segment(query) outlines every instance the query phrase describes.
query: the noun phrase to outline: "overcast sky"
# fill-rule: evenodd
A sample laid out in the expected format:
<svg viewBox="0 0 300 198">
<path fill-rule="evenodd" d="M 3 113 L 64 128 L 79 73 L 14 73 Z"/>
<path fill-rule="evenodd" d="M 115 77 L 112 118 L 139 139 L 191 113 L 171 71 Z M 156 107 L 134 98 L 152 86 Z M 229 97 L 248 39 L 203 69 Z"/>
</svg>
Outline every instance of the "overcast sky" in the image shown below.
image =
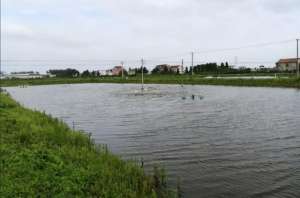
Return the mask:
<svg viewBox="0 0 300 198">
<path fill-rule="evenodd" d="M 118 64 L 121 60 L 125 61 L 126 66 L 139 66 L 138 60 L 143 57 L 149 67 L 159 63 L 180 63 L 184 57 L 186 65 L 190 65 L 190 51 L 201 52 L 195 54 L 195 63 L 228 61 L 233 64 L 237 61 L 239 65 L 256 66 L 260 64 L 271 65 L 280 58 L 296 56 L 296 38 L 300 36 L 300 0 L 104 0 L 2 0 L 1 17 L 2 26 L 1 51 L 3 70 L 8 71 L 24 70 L 33 69 L 41 72 L 54 67 L 61 68 L 70 66 L 80 69 L 104 69 Z M 215 49 L 234 48 L 263 43 L 275 42 L 287 41 L 279 44 L 234 50 L 220 51 Z"/>
</svg>

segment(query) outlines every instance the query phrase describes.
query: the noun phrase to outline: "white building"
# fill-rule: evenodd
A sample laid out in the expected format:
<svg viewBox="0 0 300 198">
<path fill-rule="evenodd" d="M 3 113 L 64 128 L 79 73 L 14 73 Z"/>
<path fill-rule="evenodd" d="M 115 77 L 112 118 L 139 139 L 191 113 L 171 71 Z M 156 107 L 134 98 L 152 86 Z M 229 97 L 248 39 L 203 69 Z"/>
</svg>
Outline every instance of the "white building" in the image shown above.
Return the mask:
<svg viewBox="0 0 300 198">
<path fill-rule="evenodd" d="M 113 71 L 110 69 L 108 70 L 106 70 L 105 73 L 106 76 L 112 76 L 113 75 Z"/>
<path fill-rule="evenodd" d="M 32 71 L 28 72 L 12 72 L 12 73 L 1 76 L 1 79 L 35 79 L 42 78 L 46 77 L 46 75 L 42 75 L 37 72 L 33 72 Z"/>
<path fill-rule="evenodd" d="M 128 73 L 129 76 L 133 76 L 136 75 L 136 69 L 133 69 L 129 68 Z"/>
</svg>

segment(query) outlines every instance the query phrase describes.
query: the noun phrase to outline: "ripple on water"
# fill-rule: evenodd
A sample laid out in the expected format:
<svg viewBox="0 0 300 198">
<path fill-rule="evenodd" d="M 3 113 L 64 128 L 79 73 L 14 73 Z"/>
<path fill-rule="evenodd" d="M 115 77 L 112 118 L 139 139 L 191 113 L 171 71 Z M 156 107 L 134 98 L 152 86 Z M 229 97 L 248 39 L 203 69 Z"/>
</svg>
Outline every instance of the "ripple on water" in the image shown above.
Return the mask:
<svg viewBox="0 0 300 198">
<path fill-rule="evenodd" d="M 79 84 L 64 86 L 59 85 L 51 86 L 37 86 L 24 89 L 16 88 L 7 88 L 13 97 L 27 106 L 45 111 L 58 118 L 62 118 L 72 125 L 72 121 L 78 124 L 78 128 L 92 133 L 95 142 L 107 144 L 112 151 L 126 159 L 143 160 L 147 171 L 152 170 L 153 166 L 158 164 L 166 168 L 172 185 L 176 185 L 177 177 L 181 177 L 181 182 L 185 197 L 299 197 L 300 193 L 300 102 L 300 92 L 292 89 L 229 87 L 213 86 L 148 85 L 149 89 L 142 95 L 135 92 L 141 86 L 133 85 L 89 84 Z M 205 97 L 200 100 L 191 98 L 192 95 Z"/>
</svg>

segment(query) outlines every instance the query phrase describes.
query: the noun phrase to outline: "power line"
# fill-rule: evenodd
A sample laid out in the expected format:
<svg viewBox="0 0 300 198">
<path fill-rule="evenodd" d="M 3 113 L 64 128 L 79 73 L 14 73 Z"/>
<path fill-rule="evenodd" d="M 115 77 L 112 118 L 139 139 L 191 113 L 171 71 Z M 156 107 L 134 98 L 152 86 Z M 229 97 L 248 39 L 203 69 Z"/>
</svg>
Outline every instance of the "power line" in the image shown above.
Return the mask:
<svg viewBox="0 0 300 198">
<path fill-rule="evenodd" d="M 91 62 L 120 62 L 118 61 L 122 59 L 117 58 L 119 59 L 53 59 L 55 60 L 49 59 L 4 59 L 0 61 L 2 62 L 54 62 L 82 62 L 86 63 Z M 238 47 L 226 48 L 215 49 L 199 51 L 195 50 L 193 54 L 202 54 L 209 53 L 222 52 L 239 50 L 253 48 L 269 46 L 283 44 L 287 43 L 294 42 L 295 39 L 288 39 L 290 40 L 285 40 L 274 42 L 261 43 L 249 45 L 242 46 Z M 191 53 L 183 53 L 171 56 L 159 57 L 151 57 L 147 58 L 147 60 L 152 61 L 159 61 L 159 59 L 166 59 L 172 57 L 179 57 L 186 56 Z M 139 60 L 131 59 L 130 60 L 126 60 L 126 62 L 136 62 Z"/>
<path fill-rule="evenodd" d="M 4 59 L 0 61 L 3 62 L 74 62 L 72 61 L 81 62 L 120 62 L 118 61 L 122 59 L 85 59 L 87 60 L 79 59 L 59 59 L 61 60 L 56 59 L 52 60 L 53 59 Z M 126 60 L 126 62 L 135 62 L 138 60 Z"/>
<path fill-rule="evenodd" d="M 248 45 L 237 47 L 226 48 L 214 49 L 200 51 L 198 50 L 194 50 L 194 53 L 197 54 L 202 54 L 211 53 L 220 52 L 233 51 L 245 49 L 260 47 L 263 47 L 277 45 L 289 43 L 294 42 L 295 39 L 287 39 L 289 40 L 284 40 L 272 42 L 259 43 Z M 163 58 L 176 57 L 182 56 L 186 56 L 190 53 L 183 53 L 181 54 L 172 56 L 158 57 L 153 57 L 149 59 L 155 58 L 154 59 L 158 58 L 159 59 Z"/>
<path fill-rule="evenodd" d="M 16 69 L 21 67 L 25 69 L 39 67 L 40 69 L 45 68 L 61 68 L 72 67 L 77 68 L 81 67 L 91 68 L 89 67 L 105 68 L 115 66 L 120 64 L 120 59 L 35 59 L 1 59 L 0 68 L 0 72 L 3 67 L 9 70 L 14 68 Z M 274 42 L 261 43 L 231 48 L 216 49 L 203 51 L 193 51 L 192 54 L 191 64 L 192 66 L 192 74 L 194 64 L 198 65 L 199 64 L 203 64 L 211 62 L 215 62 L 217 63 L 226 61 L 222 58 L 217 61 L 213 60 L 209 61 L 211 58 L 206 58 L 207 61 L 201 61 L 197 60 L 195 64 L 194 61 L 194 54 L 222 52 L 238 50 L 268 46 L 283 44 L 292 42 L 296 39 L 290 40 L 286 40 Z M 147 59 L 148 64 L 147 64 L 150 68 L 158 64 L 164 63 L 165 64 L 176 64 L 180 65 L 180 60 L 184 57 L 178 55 L 176 56 L 168 56 L 171 57 L 178 57 L 178 59 L 174 60 L 163 58 L 152 58 Z M 247 60 L 246 61 L 244 57 L 244 61 L 239 60 L 239 64 L 247 65 L 251 65 L 258 64 L 265 65 L 263 64 L 269 65 L 273 64 L 277 61 L 273 60 Z M 133 67 L 138 67 L 140 63 L 140 60 L 134 59 L 122 59 L 126 61 L 126 65 Z M 235 61 L 234 65 L 237 65 L 237 57 Z M 188 53 L 183 55 L 186 56 L 192 53 Z M 298 56 L 298 50 L 297 52 L 297 58 Z M 298 69 L 300 67 L 297 65 Z"/>
<path fill-rule="evenodd" d="M 283 44 L 287 43 L 294 42 L 294 39 L 288 39 L 290 40 L 286 40 L 274 42 L 263 43 L 248 45 L 243 46 L 239 47 L 227 48 L 216 49 L 201 51 L 197 51 L 194 53 L 201 54 L 206 53 L 221 52 L 232 51 L 244 49 L 254 48 L 258 47 L 262 47 L 276 45 Z"/>
<path fill-rule="evenodd" d="M 188 53 L 181 53 L 179 54 L 167 56 L 153 57 L 148 57 L 147 60 L 148 60 L 151 59 L 149 60 L 154 59 L 164 59 L 178 57 L 182 57 L 187 56 L 190 54 Z"/>
<path fill-rule="evenodd" d="M 15 64 L 9 63 L 11 64 L 3 64 L 2 66 L 2 70 L 5 68 L 18 68 L 25 67 L 23 68 L 34 67 L 45 68 L 54 67 L 52 68 L 61 67 L 65 67 L 63 68 L 70 67 L 97 67 L 97 68 L 101 67 L 106 68 L 104 67 L 121 66 L 120 63 L 100 64 L 102 63 L 88 64 L 82 64 L 74 63 L 62 64 L 64 63 L 56 64 L 52 64 L 24 63 L 19 63 Z M 195 61 L 194 59 L 193 63 L 189 60 L 191 67 L 192 65 L 194 66 L 199 64 L 212 63 L 216 63 L 229 62 L 235 65 L 240 64 L 249 64 L 247 65 L 256 64 L 273 64 L 278 60 L 243 60 L 239 59 L 237 63 L 237 59 L 232 61 L 228 59 L 217 60 L 213 60 L 199 61 L 201 60 Z M 181 62 L 183 61 L 172 60 L 174 61 L 151 61 L 151 62 L 147 60 L 149 62 L 144 66 L 154 66 L 162 64 L 167 64 L 180 65 L 182 64 Z M 137 62 L 132 64 L 128 63 L 127 62 L 126 67 L 138 67 L 140 64 Z"/>
</svg>

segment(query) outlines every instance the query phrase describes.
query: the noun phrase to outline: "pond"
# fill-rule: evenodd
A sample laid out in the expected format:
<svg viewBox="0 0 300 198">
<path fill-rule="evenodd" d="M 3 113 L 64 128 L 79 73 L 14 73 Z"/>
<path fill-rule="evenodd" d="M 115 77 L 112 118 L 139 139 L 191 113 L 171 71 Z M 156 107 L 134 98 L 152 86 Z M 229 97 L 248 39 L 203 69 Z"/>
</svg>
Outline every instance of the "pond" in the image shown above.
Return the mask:
<svg viewBox="0 0 300 198">
<path fill-rule="evenodd" d="M 146 170 L 150 171 L 156 164 L 166 169 L 171 185 L 175 186 L 179 176 L 184 197 L 296 197 L 300 195 L 300 91 L 295 89 L 207 86 L 147 85 L 144 94 L 140 94 L 139 85 L 133 84 L 77 84 L 75 85 L 58 85 L 36 86 L 24 88 L 6 88 L 13 97 L 22 104 L 27 107 L 44 111 L 63 120 L 72 127 L 92 133 L 94 141 L 101 144 L 107 144 L 111 151 L 125 159 L 143 160 Z"/>
</svg>

